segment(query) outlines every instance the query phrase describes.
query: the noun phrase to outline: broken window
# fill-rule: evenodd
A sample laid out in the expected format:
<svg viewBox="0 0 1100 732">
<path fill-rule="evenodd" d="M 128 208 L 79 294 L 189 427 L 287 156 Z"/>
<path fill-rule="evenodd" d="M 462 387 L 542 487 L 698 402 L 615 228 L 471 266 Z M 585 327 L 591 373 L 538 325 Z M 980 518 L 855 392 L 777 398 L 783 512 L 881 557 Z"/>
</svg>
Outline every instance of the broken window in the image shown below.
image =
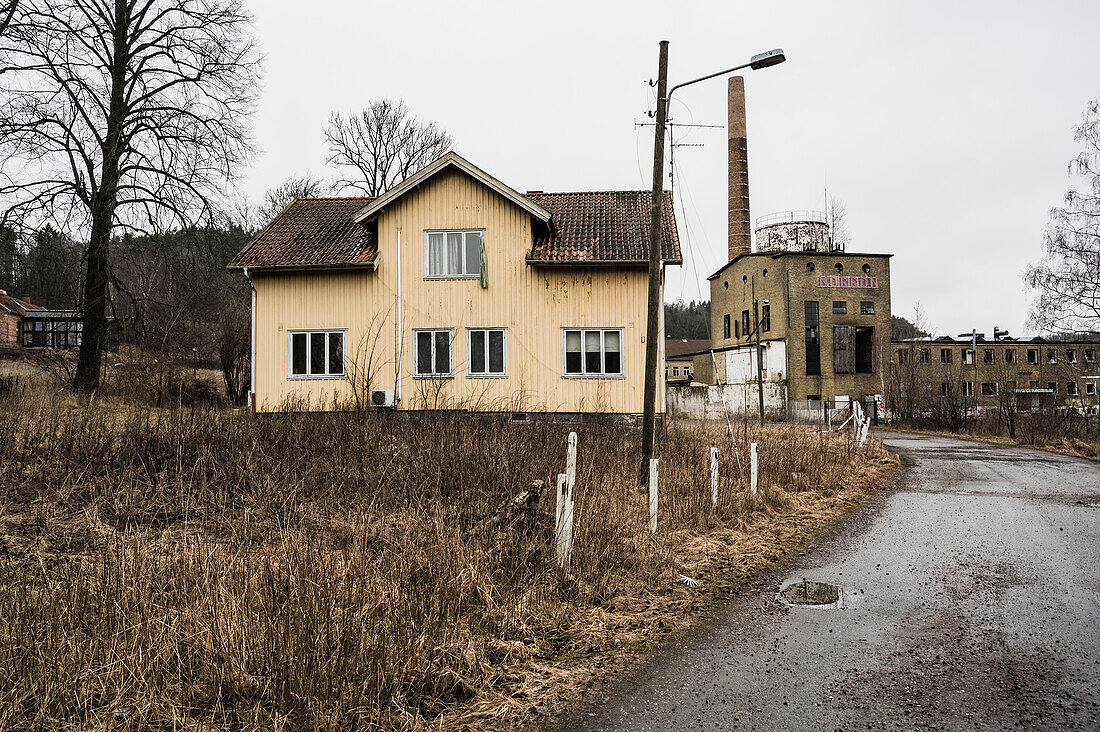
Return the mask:
<svg viewBox="0 0 1100 732">
<path fill-rule="evenodd" d="M 931 349 L 927 348 L 921 348 L 919 352 L 919 363 L 924 364 L 931 364 Z"/>
<path fill-rule="evenodd" d="M 998 393 L 998 384 L 995 382 L 981 382 L 981 392 L 982 396 L 996 396 Z"/>
<path fill-rule="evenodd" d="M 1047 356 L 1047 364 L 1053 364 L 1057 363 L 1057 353 L 1056 349 L 1048 349 Z"/>
<path fill-rule="evenodd" d="M 967 381 L 963 383 L 963 397 L 973 397 L 974 393 L 974 382 Z"/>
<path fill-rule="evenodd" d="M 873 301 L 862 301 L 860 304 L 860 312 L 865 315 L 874 314 L 875 310 Z"/>
<path fill-rule="evenodd" d="M 897 352 L 898 365 L 907 365 L 909 362 L 909 351 L 905 349 L 899 349 Z"/>
<path fill-rule="evenodd" d="M 953 391 L 952 385 L 948 382 L 941 382 L 941 396 L 948 397 L 952 395 Z"/>
<path fill-rule="evenodd" d="M 847 314 L 847 305 L 846 301 L 833 301 L 832 306 L 832 310 L 833 314 Z"/>
<path fill-rule="evenodd" d="M 1047 387 L 1050 392 L 1057 395 L 1058 390 L 1057 386 L 1057 382 L 1048 382 Z"/>
<path fill-rule="evenodd" d="M 873 373 L 873 327 L 834 326 L 833 332 L 834 354 L 834 373 L 842 374 L 863 373 Z"/>
<path fill-rule="evenodd" d="M 1017 362 L 1016 353 L 1016 349 L 1006 349 L 1004 353 L 1004 360 L 1006 364 L 1014 364 Z"/>
<path fill-rule="evenodd" d="M 1027 351 L 1027 364 L 1039 364 L 1039 349 L 1029 348 Z"/>
<path fill-rule="evenodd" d="M 1096 359 L 1095 355 L 1095 351 L 1091 349 L 1084 349 L 1084 359 L 1086 363 L 1095 363 Z"/>
<path fill-rule="evenodd" d="M 1085 395 L 1096 395 L 1096 382 L 1085 382 Z"/>
<path fill-rule="evenodd" d="M 1075 381 L 1067 382 L 1067 395 L 1072 396 L 1078 396 L 1078 386 Z"/>
<path fill-rule="evenodd" d="M 987 348 L 983 350 L 983 362 L 987 364 L 993 364 L 995 361 L 995 353 L 993 349 Z"/>
<path fill-rule="evenodd" d="M 743 310 L 742 313 L 741 326 L 742 324 L 742 332 L 745 337 L 749 337 L 751 333 L 750 316 L 749 310 Z"/>
<path fill-rule="evenodd" d="M 962 349 L 962 364 L 970 365 L 974 363 L 974 353 L 972 349 Z"/>
<path fill-rule="evenodd" d="M 860 327 L 855 329 L 856 335 L 856 373 L 873 373 L 873 345 L 874 327 Z"/>
<path fill-rule="evenodd" d="M 760 324 L 760 328 L 762 332 L 770 332 L 770 304 L 763 304 L 761 307 Z"/>
<path fill-rule="evenodd" d="M 723 317 L 723 337 L 728 340 L 731 336 L 731 332 L 730 315 L 726 313 Z"/>
<path fill-rule="evenodd" d="M 1067 349 L 1066 353 L 1068 363 L 1073 364 L 1077 364 L 1077 353 L 1076 349 Z"/>
<path fill-rule="evenodd" d="M 819 303 L 815 301 L 807 301 L 804 303 L 805 323 L 806 375 L 821 375 L 820 354 L 819 319 Z"/>
<path fill-rule="evenodd" d="M 941 348 L 941 363 L 946 364 L 952 364 L 952 349 L 948 348 Z"/>
</svg>

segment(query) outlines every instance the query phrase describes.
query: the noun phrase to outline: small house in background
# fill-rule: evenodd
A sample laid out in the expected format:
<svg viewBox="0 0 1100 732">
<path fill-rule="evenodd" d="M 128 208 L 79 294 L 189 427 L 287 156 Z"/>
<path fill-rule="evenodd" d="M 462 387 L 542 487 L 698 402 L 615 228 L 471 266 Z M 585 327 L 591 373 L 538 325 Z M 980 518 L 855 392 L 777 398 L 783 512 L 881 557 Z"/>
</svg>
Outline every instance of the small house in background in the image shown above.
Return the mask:
<svg viewBox="0 0 1100 732">
<path fill-rule="evenodd" d="M 690 384 L 693 380 L 694 374 L 694 361 L 696 355 L 709 353 L 711 344 L 710 339 L 685 339 L 665 338 L 665 377 L 668 383 Z"/>
<path fill-rule="evenodd" d="M 641 414 L 643 405 L 651 195 L 649 191 L 518 192 L 455 153 L 449 153 L 377 198 L 309 198 L 295 200 L 232 261 L 229 269 L 242 271 L 253 285 L 252 403 L 255 410 L 324 409 L 355 405 L 413 409 L 459 409 L 518 413 Z M 670 196 L 662 200 L 661 266 L 682 263 Z M 658 386 L 663 405 L 663 378 Z"/>
<path fill-rule="evenodd" d="M 82 343 L 83 327 L 79 311 L 48 309 L 32 303 L 28 295 L 18 298 L 7 294 L 4 290 L 0 290 L 0 346 L 62 350 L 78 348 Z M 114 318 L 108 317 L 108 350 L 116 350 L 118 341 Z"/>
<path fill-rule="evenodd" d="M 41 311 L 41 307 L 31 303 L 30 298 L 26 296 L 19 298 L 9 295 L 5 290 L 0 290 L 0 346 L 18 347 L 22 344 L 23 321 L 28 312 Z"/>
</svg>

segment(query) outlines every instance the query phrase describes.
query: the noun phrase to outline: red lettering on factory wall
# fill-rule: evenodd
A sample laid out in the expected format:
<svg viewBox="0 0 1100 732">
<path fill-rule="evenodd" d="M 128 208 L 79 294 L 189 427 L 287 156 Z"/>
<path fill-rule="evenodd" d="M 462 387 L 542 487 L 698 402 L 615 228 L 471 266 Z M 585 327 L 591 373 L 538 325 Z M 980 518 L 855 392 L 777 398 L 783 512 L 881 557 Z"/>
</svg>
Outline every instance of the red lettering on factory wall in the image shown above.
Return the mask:
<svg viewBox="0 0 1100 732">
<path fill-rule="evenodd" d="M 819 275 L 817 278 L 817 287 L 846 288 L 866 288 L 873 289 L 878 288 L 878 278 L 875 276 L 863 275 L 855 276 L 833 275 Z"/>
</svg>

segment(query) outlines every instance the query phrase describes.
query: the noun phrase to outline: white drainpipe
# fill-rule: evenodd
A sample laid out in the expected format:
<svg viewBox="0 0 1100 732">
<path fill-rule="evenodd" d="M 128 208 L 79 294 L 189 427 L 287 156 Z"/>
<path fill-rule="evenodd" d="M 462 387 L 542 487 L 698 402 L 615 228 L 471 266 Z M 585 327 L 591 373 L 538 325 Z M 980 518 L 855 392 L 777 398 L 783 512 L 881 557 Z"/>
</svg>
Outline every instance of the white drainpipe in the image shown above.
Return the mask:
<svg viewBox="0 0 1100 732">
<path fill-rule="evenodd" d="M 396 345 L 397 343 L 397 362 L 395 392 L 395 404 L 400 403 L 401 397 L 402 340 L 403 331 L 402 326 L 401 277 L 401 231 L 398 227 L 397 234 L 397 293 L 396 312 L 397 334 Z"/>
<path fill-rule="evenodd" d="M 255 411 L 256 377 L 256 292 L 252 282 L 247 266 L 243 271 L 246 278 L 249 282 L 251 293 L 250 355 L 250 382 L 249 401 L 253 412 Z"/>
</svg>

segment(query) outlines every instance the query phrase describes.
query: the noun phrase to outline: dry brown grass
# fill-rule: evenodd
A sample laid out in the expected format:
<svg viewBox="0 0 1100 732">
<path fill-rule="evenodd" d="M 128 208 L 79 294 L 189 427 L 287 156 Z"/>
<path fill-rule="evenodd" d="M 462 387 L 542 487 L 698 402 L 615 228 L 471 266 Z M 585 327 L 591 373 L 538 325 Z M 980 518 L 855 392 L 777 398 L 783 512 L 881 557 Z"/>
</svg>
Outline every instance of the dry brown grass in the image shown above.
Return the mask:
<svg viewBox="0 0 1100 732">
<path fill-rule="evenodd" d="M 894 460 L 873 440 L 857 454 L 846 435 L 821 436 L 801 427 L 745 428 L 745 435 L 762 443 L 762 491 L 753 497 L 729 449 L 723 453 L 718 511 L 709 508 L 708 448 L 724 442 L 721 430 L 674 427 L 661 439 L 661 530 L 656 540 L 648 535 L 645 496 L 634 484 L 638 446 L 633 432 L 611 425 L 578 425 L 580 444 L 573 575 L 563 576 L 552 559 L 553 496 L 544 494 L 536 518 L 508 536 L 474 529 L 520 489 L 563 470 L 567 426 L 513 425 L 499 419 L 459 415 L 405 418 L 382 414 L 281 415 L 265 418 L 208 410 L 116 410 L 15 400 L 5 402 L 8 432 L 0 463 L 0 729 L 241 729 L 478 728 L 517 725 L 566 706 L 568 694 L 622 664 L 622 656 L 681 624 L 719 593 L 798 546 L 857 500 Z M 701 582 L 694 591 L 676 581 L 681 572 Z"/>
</svg>

